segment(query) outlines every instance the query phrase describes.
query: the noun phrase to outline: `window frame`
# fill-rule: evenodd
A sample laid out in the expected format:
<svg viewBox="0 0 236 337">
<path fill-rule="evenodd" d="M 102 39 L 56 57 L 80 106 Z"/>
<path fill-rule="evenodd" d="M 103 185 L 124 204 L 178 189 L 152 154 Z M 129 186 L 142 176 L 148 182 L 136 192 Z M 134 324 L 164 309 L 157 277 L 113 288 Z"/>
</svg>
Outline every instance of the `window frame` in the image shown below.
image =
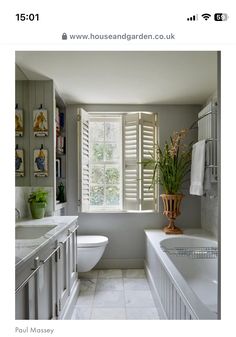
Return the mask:
<svg viewBox="0 0 236 337">
<path fill-rule="evenodd" d="M 106 207 L 100 206 L 102 207 L 91 206 L 91 204 L 89 204 L 89 208 L 88 212 L 90 213 L 105 212 L 122 212 L 123 210 L 123 120 L 122 116 L 117 114 L 115 115 L 99 114 L 93 114 L 89 114 L 90 119 L 90 123 L 93 122 L 99 122 L 103 120 L 104 124 L 106 122 L 112 122 L 116 120 L 117 120 L 120 125 L 120 132 L 119 136 L 120 140 L 119 149 L 119 153 L 120 159 L 116 161 L 103 160 L 102 162 L 93 162 L 91 158 L 92 156 L 90 152 L 90 157 L 89 161 L 90 165 L 90 174 L 91 176 L 92 169 L 92 165 L 100 165 L 104 167 L 104 176 L 105 174 L 105 168 L 106 166 L 119 165 L 119 172 L 120 176 L 119 183 L 119 188 L 120 192 L 119 194 L 120 198 L 120 202 L 118 207 L 110 206 L 112 207 Z M 104 182 L 103 186 L 106 191 L 106 183 L 106 182 Z M 105 190 L 104 193 L 104 200 L 106 197 L 106 192 Z M 106 144 L 105 138 L 105 134 L 104 137 L 103 143 Z M 90 186 L 92 184 L 91 180 L 90 182 Z M 91 148 L 91 143 L 90 145 L 90 150 Z"/>
<path fill-rule="evenodd" d="M 158 184 L 155 184 L 154 189 L 155 190 L 154 207 L 153 209 L 139 209 L 143 207 L 141 206 L 137 209 L 125 209 L 124 193 L 125 189 L 125 182 L 124 178 L 125 166 L 125 155 L 124 151 L 125 145 L 124 135 L 125 121 L 125 116 L 130 115 L 136 114 L 143 115 L 152 115 L 155 121 L 153 125 L 154 125 L 154 144 L 156 145 L 159 140 L 159 132 L 158 117 L 158 113 L 147 111 L 118 112 L 89 112 L 83 111 L 90 117 L 88 118 L 93 120 L 103 118 L 107 120 L 111 120 L 117 117 L 121 119 L 121 173 L 121 180 L 120 184 L 121 190 L 121 208 L 105 208 L 87 209 L 83 208 L 83 200 L 82 190 L 83 178 L 80 173 L 80 178 L 78 189 L 79 200 L 78 204 L 79 208 L 79 212 L 84 213 L 96 214 L 97 213 L 103 214 L 122 213 L 138 213 L 136 214 L 145 213 L 155 213 L 159 212 L 159 198 L 157 198 L 159 190 Z M 78 109 L 78 134 L 81 137 L 81 127 L 79 127 L 79 124 L 81 124 L 81 114 L 83 109 Z M 79 172 L 81 172 L 81 158 L 80 154 L 82 146 L 82 143 L 78 147 L 78 155 L 79 153 L 78 162 L 78 166 Z M 138 128 L 140 133 L 141 128 L 142 118 L 139 117 L 139 124 Z M 139 132 L 138 139 L 139 148 L 140 146 L 141 137 Z M 139 185 L 143 193 L 143 186 L 140 180 Z M 140 206 L 143 200 L 139 198 L 139 204 Z M 139 169 L 141 172 L 141 165 L 139 162 Z M 138 195 L 142 195 L 141 191 Z M 81 140 L 81 138 L 77 139 Z M 140 157 L 140 150 L 139 155 Z"/>
</svg>

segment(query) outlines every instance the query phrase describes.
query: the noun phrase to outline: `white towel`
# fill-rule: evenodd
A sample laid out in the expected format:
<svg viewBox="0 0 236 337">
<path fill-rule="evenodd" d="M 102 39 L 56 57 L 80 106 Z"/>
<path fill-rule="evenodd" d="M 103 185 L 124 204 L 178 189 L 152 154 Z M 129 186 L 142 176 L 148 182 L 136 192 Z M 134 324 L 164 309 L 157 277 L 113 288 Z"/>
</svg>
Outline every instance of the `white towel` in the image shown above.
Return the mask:
<svg viewBox="0 0 236 337">
<path fill-rule="evenodd" d="M 199 196 L 203 195 L 203 184 L 204 180 L 205 162 L 205 140 L 201 140 L 193 145 L 192 153 L 191 172 L 191 177 L 190 194 L 195 195 L 199 195 Z"/>
</svg>

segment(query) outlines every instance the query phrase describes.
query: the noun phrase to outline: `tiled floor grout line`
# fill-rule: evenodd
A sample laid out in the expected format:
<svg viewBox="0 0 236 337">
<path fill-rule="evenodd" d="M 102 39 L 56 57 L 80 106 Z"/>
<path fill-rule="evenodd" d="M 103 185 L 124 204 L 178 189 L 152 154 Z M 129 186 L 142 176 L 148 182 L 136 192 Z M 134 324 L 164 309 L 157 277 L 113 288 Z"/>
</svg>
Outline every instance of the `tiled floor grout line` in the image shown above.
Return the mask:
<svg viewBox="0 0 236 337">
<path fill-rule="evenodd" d="M 140 277 L 140 275 L 133 275 L 129 278 L 125 270 L 121 269 L 122 290 L 123 292 L 122 296 L 124 301 L 124 311 L 125 317 L 121 320 L 126 320 L 128 319 L 128 315 L 127 311 L 130 307 L 131 309 L 131 315 L 132 313 L 132 307 L 127 306 L 126 299 L 125 282 L 125 278 L 138 279 L 143 279 L 147 280 L 146 273 L 144 276 Z M 95 285 L 94 290 L 91 295 L 92 295 L 92 298 L 90 306 L 90 312 L 88 318 L 90 320 L 92 320 L 93 310 L 94 312 L 95 299 L 96 292 L 99 291 L 98 284 L 98 280 L 100 279 L 109 280 L 109 278 L 119 279 L 121 277 L 110 277 L 112 276 L 104 277 L 98 277 L 99 273 L 99 271 L 96 276 L 97 277 L 92 276 L 89 278 L 87 278 L 87 281 L 92 281 L 93 277 L 95 280 Z M 140 291 L 144 290 L 148 290 L 153 298 L 149 284 L 148 285 L 148 289 L 132 289 L 131 287 L 130 291 L 132 290 L 136 291 L 140 290 Z M 119 290 L 117 289 L 110 289 L 108 288 L 107 290 L 112 293 L 112 291 Z M 138 307 L 134 307 L 134 309 L 141 309 L 139 306 Z M 154 302 L 154 308 L 156 307 Z M 103 276 L 102 274 L 99 276 Z M 126 290 L 129 290 L 129 286 L 128 289 Z M 152 308 L 151 306 L 150 309 Z"/>
</svg>

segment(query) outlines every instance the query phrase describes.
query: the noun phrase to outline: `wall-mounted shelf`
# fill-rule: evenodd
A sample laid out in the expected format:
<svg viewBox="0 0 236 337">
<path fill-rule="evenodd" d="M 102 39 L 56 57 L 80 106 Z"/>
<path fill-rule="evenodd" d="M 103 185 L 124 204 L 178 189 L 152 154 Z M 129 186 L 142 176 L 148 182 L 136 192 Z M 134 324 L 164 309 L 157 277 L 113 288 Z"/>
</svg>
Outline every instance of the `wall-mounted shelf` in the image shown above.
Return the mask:
<svg viewBox="0 0 236 337">
<path fill-rule="evenodd" d="M 55 211 L 65 210 L 66 206 L 66 202 L 60 203 L 58 203 L 57 196 L 58 198 L 59 191 L 58 186 L 62 183 L 64 187 L 64 191 L 65 201 L 66 201 L 66 127 L 65 120 L 66 108 L 64 103 L 56 92 L 56 100 L 55 123 L 56 135 L 55 144 L 56 168 L 56 189 L 55 196 L 56 194 L 55 207 Z"/>
<path fill-rule="evenodd" d="M 57 211 L 66 207 L 67 206 L 67 202 L 63 202 L 65 203 L 56 203 L 56 211 Z"/>
</svg>

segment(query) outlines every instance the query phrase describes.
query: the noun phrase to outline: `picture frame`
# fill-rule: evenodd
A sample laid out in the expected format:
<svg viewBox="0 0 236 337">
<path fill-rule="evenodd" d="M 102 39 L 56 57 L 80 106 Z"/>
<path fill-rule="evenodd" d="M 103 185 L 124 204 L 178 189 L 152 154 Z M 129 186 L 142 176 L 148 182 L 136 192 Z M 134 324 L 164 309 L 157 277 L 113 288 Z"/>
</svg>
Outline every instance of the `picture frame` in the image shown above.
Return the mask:
<svg viewBox="0 0 236 337">
<path fill-rule="evenodd" d="M 34 176 L 37 177 L 47 177 L 48 175 L 48 150 L 41 147 L 40 149 L 34 149 L 34 153 L 33 157 L 34 161 Z"/>
<path fill-rule="evenodd" d="M 24 110 L 16 108 L 18 109 L 15 109 L 15 136 L 18 137 L 23 137 L 23 131 L 24 127 L 23 120 L 23 111 Z"/>
<path fill-rule="evenodd" d="M 25 176 L 24 167 L 24 150 L 22 149 L 18 149 L 18 147 L 15 151 L 15 173 L 16 177 L 23 177 Z"/>
<path fill-rule="evenodd" d="M 39 137 L 49 136 L 48 135 L 48 117 L 47 110 L 45 109 L 37 109 L 33 111 L 33 128 L 34 136 Z"/>
</svg>

